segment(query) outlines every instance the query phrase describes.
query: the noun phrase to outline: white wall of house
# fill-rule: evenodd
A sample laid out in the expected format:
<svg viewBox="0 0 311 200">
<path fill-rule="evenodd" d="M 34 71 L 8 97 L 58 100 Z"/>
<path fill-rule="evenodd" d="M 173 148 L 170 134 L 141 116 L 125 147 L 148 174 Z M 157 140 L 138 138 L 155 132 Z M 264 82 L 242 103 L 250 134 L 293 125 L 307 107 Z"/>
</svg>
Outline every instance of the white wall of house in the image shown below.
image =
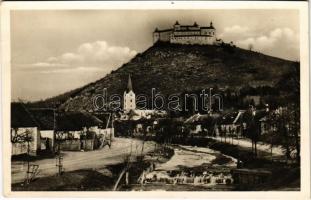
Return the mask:
<svg viewBox="0 0 311 200">
<path fill-rule="evenodd" d="M 113 137 L 114 139 L 114 128 L 109 128 L 105 129 L 99 129 L 99 134 L 101 134 L 105 136 L 105 138 L 110 138 L 110 134 L 112 139 Z"/>
<path fill-rule="evenodd" d="M 82 131 L 57 131 L 57 137 L 62 137 L 59 139 L 65 139 L 69 136 L 67 135 L 73 135 L 73 138 L 76 139 L 80 139 L 80 135 L 82 134 Z M 63 133 L 62 135 L 58 133 Z"/>
<path fill-rule="evenodd" d="M 190 134 L 197 134 L 203 131 L 202 130 L 201 124 L 197 124 L 194 129 L 190 129 Z"/>
<path fill-rule="evenodd" d="M 98 126 L 91 126 L 93 127 L 89 127 L 88 130 L 91 131 L 96 132 L 94 133 L 99 134 L 99 130 Z"/>
<path fill-rule="evenodd" d="M 227 133 L 228 134 L 230 134 L 230 129 L 233 134 L 237 134 L 237 126 L 239 125 L 233 124 L 224 124 L 226 125 L 221 125 L 221 129 Z"/>
<path fill-rule="evenodd" d="M 16 137 L 17 135 L 21 135 L 29 131 L 30 134 L 31 132 L 31 140 L 32 140 L 29 144 L 30 155 L 36 155 L 38 150 L 40 150 L 41 144 L 40 137 L 40 133 L 37 127 L 22 127 L 17 129 L 11 129 L 11 137 Z M 18 142 L 16 143 L 11 143 L 12 147 L 12 155 L 18 155 L 27 153 L 28 149 L 28 145 L 27 142 Z"/>
</svg>

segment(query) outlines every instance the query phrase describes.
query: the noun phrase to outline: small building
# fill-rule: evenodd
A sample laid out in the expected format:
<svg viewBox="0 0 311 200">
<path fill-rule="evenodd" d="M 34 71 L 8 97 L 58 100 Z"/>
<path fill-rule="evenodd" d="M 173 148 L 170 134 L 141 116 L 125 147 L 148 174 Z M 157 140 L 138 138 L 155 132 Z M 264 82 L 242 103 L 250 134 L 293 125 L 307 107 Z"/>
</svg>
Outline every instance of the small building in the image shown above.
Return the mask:
<svg viewBox="0 0 311 200">
<path fill-rule="evenodd" d="M 98 136 L 103 138 L 103 140 L 107 141 L 107 140 L 111 140 L 115 137 L 114 132 L 115 131 L 113 123 L 114 123 L 115 115 L 114 113 L 110 113 L 106 112 L 108 113 L 94 113 L 94 116 L 98 118 L 98 119 L 102 121 L 102 123 L 98 128 Z M 110 142 L 112 141 L 108 141 Z"/>
<path fill-rule="evenodd" d="M 11 103 L 11 135 L 12 155 L 30 154 L 28 155 L 36 156 L 41 147 L 40 135 L 39 126 L 35 119 L 25 106 L 21 103 Z"/>
<path fill-rule="evenodd" d="M 29 110 L 34 117 L 37 123 L 39 124 L 40 128 L 40 134 L 41 146 L 41 150 L 43 150 L 54 151 L 55 137 L 54 130 L 56 123 L 55 114 L 56 114 L 54 110 L 52 109 L 31 109 Z"/>
<path fill-rule="evenodd" d="M 190 133 L 193 134 L 197 134 L 204 133 L 208 135 L 217 135 L 218 133 L 218 131 L 216 127 L 217 125 L 217 119 L 219 118 L 219 114 L 215 113 L 203 114 L 198 113 L 194 115 L 185 120 L 185 124 L 191 124 L 192 128 L 190 129 Z"/>
<path fill-rule="evenodd" d="M 265 108 L 267 109 L 255 110 L 253 111 L 254 119 L 256 123 L 257 123 L 259 127 L 258 128 L 260 129 L 260 133 L 261 135 L 264 134 L 268 133 L 269 129 L 268 121 L 269 109 Z"/>
<path fill-rule="evenodd" d="M 243 102 L 246 103 L 248 103 L 254 106 L 256 106 L 260 105 L 261 101 L 261 97 L 258 95 L 247 95 L 243 98 Z"/>
<path fill-rule="evenodd" d="M 224 115 L 220 118 L 219 123 L 219 128 L 220 128 L 219 132 L 223 134 L 239 137 L 242 136 L 243 129 L 244 129 L 246 125 L 245 124 L 243 121 L 242 117 L 245 112 L 244 110 L 241 110 L 237 112 L 231 112 Z"/>
<path fill-rule="evenodd" d="M 98 146 L 97 142 L 96 137 L 99 133 L 99 128 L 103 122 L 96 117 L 88 113 L 84 112 L 67 112 L 63 113 L 59 113 L 56 118 L 57 120 L 55 140 L 56 138 L 56 145 L 60 145 L 59 149 L 66 150 L 94 150 Z"/>
</svg>

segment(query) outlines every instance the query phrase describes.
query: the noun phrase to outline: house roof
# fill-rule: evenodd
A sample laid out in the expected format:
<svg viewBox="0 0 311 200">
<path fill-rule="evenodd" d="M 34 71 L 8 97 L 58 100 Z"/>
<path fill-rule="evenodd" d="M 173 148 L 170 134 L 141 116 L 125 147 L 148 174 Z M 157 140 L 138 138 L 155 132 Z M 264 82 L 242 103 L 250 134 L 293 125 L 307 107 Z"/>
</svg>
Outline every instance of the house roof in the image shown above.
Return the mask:
<svg viewBox="0 0 311 200">
<path fill-rule="evenodd" d="M 106 128 L 108 120 L 109 120 L 108 127 L 109 128 L 110 128 L 112 124 L 111 123 L 111 117 L 112 117 L 111 115 L 109 119 L 109 113 L 95 113 L 94 116 L 100 120 L 102 121 L 102 122 L 101 126 L 105 128 Z"/>
<path fill-rule="evenodd" d="M 264 109 L 260 110 L 255 110 L 254 113 L 256 114 L 254 114 L 249 111 L 244 111 L 246 112 L 242 115 L 246 115 L 246 117 L 243 117 L 243 121 L 247 123 L 249 122 L 250 115 L 253 115 L 253 120 L 256 122 L 264 121 L 266 119 L 265 117 L 269 115 L 269 112 Z"/>
<path fill-rule="evenodd" d="M 166 29 L 160 30 L 158 29 L 153 32 L 169 32 L 173 30 L 174 29 Z"/>
<path fill-rule="evenodd" d="M 11 103 L 11 126 L 12 128 L 29 127 L 39 127 L 38 123 L 36 121 L 31 114 L 27 109 L 22 103 Z"/>
<path fill-rule="evenodd" d="M 243 122 L 243 114 L 246 112 L 244 110 L 240 110 L 236 116 L 236 117 L 233 122 L 233 124 L 237 124 Z"/>
<path fill-rule="evenodd" d="M 220 115 L 216 113 L 214 114 L 200 114 L 198 113 L 194 115 L 185 120 L 185 123 L 194 123 L 199 124 L 207 122 L 211 120 L 217 120 L 217 119 L 219 116 Z"/>
<path fill-rule="evenodd" d="M 220 120 L 220 123 L 223 124 L 232 124 L 234 123 L 236 118 L 237 118 L 238 114 L 238 112 L 232 112 L 228 113 L 222 116 Z"/>
<path fill-rule="evenodd" d="M 205 35 L 199 34 L 201 35 L 190 34 L 192 35 L 174 35 L 174 37 L 194 37 L 192 36 L 199 37 L 213 37 L 209 35 Z"/>
<path fill-rule="evenodd" d="M 64 112 L 66 113 L 61 113 L 57 115 L 56 120 L 57 118 L 56 129 L 56 130 L 61 131 L 76 131 L 80 130 L 84 127 L 100 126 L 103 122 L 101 120 L 94 116 L 88 113 L 84 112 Z"/>
<path fill-rule="evenodd" d="M 170 123 L 175 122 L 173 123 L 183 124 L 183 120 L 180 118 L 158 118 L 154 121 L 157 121 L 158 124 L 163 124 Z"/>
<path fill-rule="evenodd" d="M 202 29 L 215 29 L 215 28 L 210 26 L 208 27 L 199 27 Z"/>
<path fill-rule="evenodd" d="M 269 114 L 270 113 L 265 110 L 256 110 L 255 119 L 256 120 L 260 121 L 260 120 Z"/>
<path fill-rule="evenodd" d="M 40 126 L 40 130 L 54 130 L 54 113 L 53 109 L 30 109 L 29 111 L 33 116 L 36 121 L 39 125 Z"/>
</svg>

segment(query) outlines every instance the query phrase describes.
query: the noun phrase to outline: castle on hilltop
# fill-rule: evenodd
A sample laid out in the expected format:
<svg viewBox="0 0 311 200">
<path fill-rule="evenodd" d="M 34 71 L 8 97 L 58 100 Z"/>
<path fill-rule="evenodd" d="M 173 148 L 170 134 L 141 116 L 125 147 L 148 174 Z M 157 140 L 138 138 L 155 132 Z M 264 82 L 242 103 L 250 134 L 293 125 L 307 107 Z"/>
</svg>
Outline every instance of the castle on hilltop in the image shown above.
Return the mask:
<svg viewBox="0 0 311 200">
<path fill-rule="evenodd" d="M 178 21 L 174 24 L 173 28 L 169 29 L 159 30 L 157 27 L 153 33 L 153 42 L 155 43 L 159 41 L 166 42 L 168 42 L 178 44 L 206 44 L 210 45 L 217 44 L 215 45 L 222 43 L 222 39 L 216 39 L 216 30 L 214 27 L 212 22 L 210 22 L 210 26 L 199 26 L 195 21 L 193 25 L 180 25 Z"/>
</svg>

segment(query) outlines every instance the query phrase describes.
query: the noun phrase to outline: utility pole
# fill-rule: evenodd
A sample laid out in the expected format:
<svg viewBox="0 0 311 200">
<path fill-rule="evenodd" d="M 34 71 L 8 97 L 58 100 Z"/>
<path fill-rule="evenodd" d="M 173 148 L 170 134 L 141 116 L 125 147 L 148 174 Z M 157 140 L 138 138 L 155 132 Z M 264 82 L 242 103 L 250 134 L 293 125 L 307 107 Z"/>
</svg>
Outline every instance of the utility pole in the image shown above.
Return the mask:
<svg viewBox="0 0 311 200">
<path fill-rule="evenodd" d="M 58 174 L 59 176 L 62 175 L 63 171 L 63 158 L 59 152 L 58 159 L 58 163 L 56 165 L 58 168 Z"/>
<path fill-rule="evenodd" d="M 35 175 L 36 171 L 31 171 L 30 158 L 30 143 L 32 140 L 32 135 L 30 131 L 26 129 L 25 134 L 23 138 L 24 143 L 26 140 L 27 144 L 27 164 L 26 181 L 25 179 L 26 184 L 29 184 L 31 180 Z M 19 100 L 19 101 L 26 112 L 28 112 L 30 117 L 35 121 L 35 120 L 24 104 L 25 103 L 21 100 Z M 37 166 L 36 170 L 37 170 L 38 166 L 39 165 L 35 165 Z M 16 133 L 17 135 L 17 132 Z"/>
<path fill-rule="evenodd" d="M 58 174 L 59 176 L 62 175 L 63 171 L 63 156 L 61 154 L 61 147 L 60 149 L 61 142 L 60 137 L 62 136 L 58 135 L 57 140 L 58 141 L 57 144 L 58 142 L 57 153 L 58 155 L 56 159 L 56 166 L 58 169 Z"/>
<path fill-rule="evenodd" d="M 30 169 L 30 159 L 29 161 L 30 157 L 29 158 L 30 154 L 30 148 L 28 136 L 28 133 L 26 133 L 27 145 L 27 173 L 26 184 L 29 184 L 30 182 L 30 172 L 31 174 Z"/>
<path fill-rule="evenodd" d="M 63 158 L 61 154 L 61 147 L 60 149 L 61 141 L 61 133 L 57 134 L 56 127 L 57 129 L 56 118 L 56 109 L 55 102 L 53 102 L 54 107 L 53 108 L 53 128 L 54 132 L 53 137 L 54 137 L 54 141 L 55 143 L 57 139 L 57 151 L 56 166 L 58 169 L 58 175 L 60 176 L 62 174 L 63 170 Z M 55 146 L 54 144 L 53 150 L 55 151 Z"/>
</svg>

